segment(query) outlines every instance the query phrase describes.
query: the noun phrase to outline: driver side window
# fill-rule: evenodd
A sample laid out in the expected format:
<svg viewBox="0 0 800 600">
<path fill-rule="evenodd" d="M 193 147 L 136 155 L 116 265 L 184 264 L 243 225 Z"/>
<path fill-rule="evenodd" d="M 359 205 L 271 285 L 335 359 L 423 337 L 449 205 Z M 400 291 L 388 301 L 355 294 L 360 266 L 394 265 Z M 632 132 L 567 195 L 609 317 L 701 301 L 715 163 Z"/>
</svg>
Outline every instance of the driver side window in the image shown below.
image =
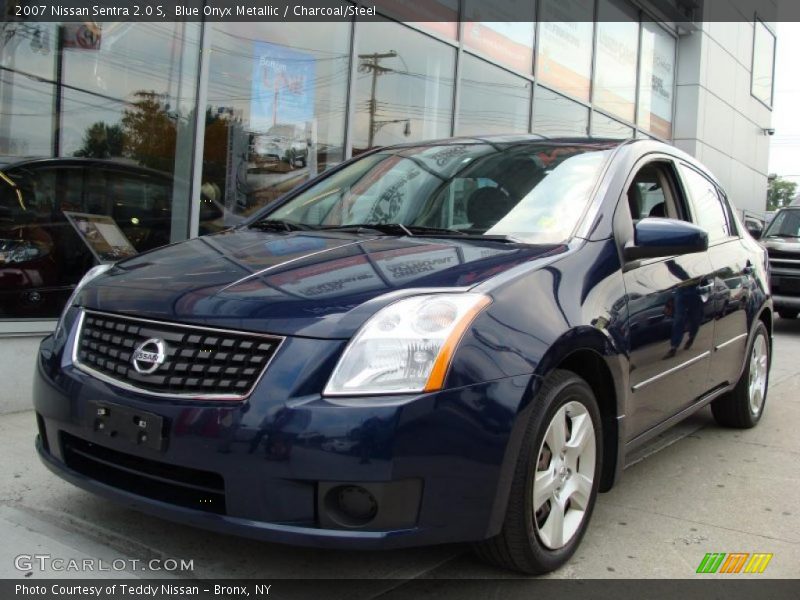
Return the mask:
<svg viewBox="0 0 800 600">
<path fill-rule="evenodd" d="M 647 217 L 660 218 L 686 219 L 687 213 L 675 194 L 675 175 L 674 168 L 667 162 L 652 162 L 644 166 L 637 172 L 628 189 L 627 194 L 631 216 L 634 221 Z"/>
</svg>

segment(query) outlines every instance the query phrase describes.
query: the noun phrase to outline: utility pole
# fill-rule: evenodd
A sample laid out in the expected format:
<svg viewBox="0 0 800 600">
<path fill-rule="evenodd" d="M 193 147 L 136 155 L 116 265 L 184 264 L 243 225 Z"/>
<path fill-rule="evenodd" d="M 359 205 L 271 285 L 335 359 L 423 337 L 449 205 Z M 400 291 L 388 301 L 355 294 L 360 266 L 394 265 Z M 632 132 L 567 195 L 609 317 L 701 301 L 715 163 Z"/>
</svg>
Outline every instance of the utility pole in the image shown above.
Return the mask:
<svg viewBox="0 0 800 600">
<path fill-rule="evenodd" d="M 376 132 L 375 121 L 377 106 L 376 94 L 377 80 L 378 76 L 395 71 L 394 70 L 380 65 L 380 61 L 385 59 L 397 57 L 397 51 L 391 50 L 385 53 L 359 54 L 358 58 L 362 61 L 358 68 L 360 72 L 371 72 L 372 76 L 371 85 L 371 91 L 369 103 L 369 121 L 368 148 L 373 147 L 374 137 Z"/>
</svg>

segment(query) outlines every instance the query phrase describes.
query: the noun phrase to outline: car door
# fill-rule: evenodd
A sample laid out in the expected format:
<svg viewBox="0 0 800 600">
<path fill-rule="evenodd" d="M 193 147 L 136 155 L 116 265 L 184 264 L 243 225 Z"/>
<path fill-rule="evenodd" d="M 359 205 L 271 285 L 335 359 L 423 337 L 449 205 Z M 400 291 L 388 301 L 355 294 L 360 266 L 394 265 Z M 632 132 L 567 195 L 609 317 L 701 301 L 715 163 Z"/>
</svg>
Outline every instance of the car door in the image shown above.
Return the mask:
<svg viewBox="0 0 800 600">
<path fill-rule="evenodd" d="M 715 183 L 701 171 L 685 163 L 680 163 L 679 170 L 697 224 L 709 232 L 709 256 L 713 269 L 713 289 L 710 303 L 713 304 L 715 321 L 713 345 L 709 373 L 709 389 L 737 381 L 743 361 L 748 339 L 747 308 L 755 282 L 750 253 L 744 245 L 725 196 Z"/>
<path fill-rule="evenodd" d="M 625 263 L 623 276 L 628 303 L 628 337 L 631 402 L 628 417 L 629 439 L 644 432 L 688 406 L 705 392 L 714 331 L 713 310 L 710 304 L 712 266 L 707 253 L 693 253 L 685 255 L 633 261 Z M 647 217 L 691 220 L 691 215 L 678 178 L 674 161 L 666 156 L 640 163 L 631 175 L 618 211 L 622 213 L 622 226 L 615 224 L 619 243 L 619 235 L 632 237 L 633 225 L 639 219 Z"/>
</svg>

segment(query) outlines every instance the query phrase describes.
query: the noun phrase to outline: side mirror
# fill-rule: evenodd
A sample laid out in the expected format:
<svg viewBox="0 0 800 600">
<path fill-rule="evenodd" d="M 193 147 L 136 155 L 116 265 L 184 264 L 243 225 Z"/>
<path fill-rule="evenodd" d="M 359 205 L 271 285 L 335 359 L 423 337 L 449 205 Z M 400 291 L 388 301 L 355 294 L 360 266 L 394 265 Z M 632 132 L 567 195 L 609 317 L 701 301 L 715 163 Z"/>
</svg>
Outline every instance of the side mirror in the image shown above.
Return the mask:
<svg viewBox="0 0 800 600">
<path fill-rule="evenodd" d="M 665 218 L 644 218 L 635 223 L 634 230 L 634 241 L 624 247 L 624 257 L 628 260 L 674 256 L 706 251 L 708 247 L 708 235 L 705 230 L 693 224 L 680 220 Z"/>
<path fill-rule="evenodd" d="M 762 225 L 756 221 L 749 220 L 745 222 L 745 228 L 752 237 L 757 240 L 761 239 L 764 229 Z"/>
</svg>

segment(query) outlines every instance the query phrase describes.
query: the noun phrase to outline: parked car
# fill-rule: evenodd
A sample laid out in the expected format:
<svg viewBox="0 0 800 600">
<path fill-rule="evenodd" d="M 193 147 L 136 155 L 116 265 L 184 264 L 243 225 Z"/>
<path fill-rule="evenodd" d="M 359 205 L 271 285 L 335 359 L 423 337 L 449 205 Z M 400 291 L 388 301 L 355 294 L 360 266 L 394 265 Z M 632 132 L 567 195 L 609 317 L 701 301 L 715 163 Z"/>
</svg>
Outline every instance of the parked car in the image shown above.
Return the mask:
<svg viewBox="0 0 800 600">
<path fill-rule="evenodd" d="M 308 145 L 302 128 L 294 124 L 276 124 L 271 127 L 263 134 L 254 134 L 252 148 L 252 159 L 257 164 L 282 161 L 293 167 L 298 165 L 306 167 L 308 156 Z"/>
<path fill-rule="evenodd" d="M 322 174 L 233 230 L 172 245 L 87 274 L 54 334 L 42 342 L 34 391 L 39 453 L 46 467 L 77 486 L 160 517 L 262 540 L 336 548 L 385 548 L 468 541 L 489 561 L 527 574 L 556 570 L 572 556 L 586 531 L 597 495 L 617 482 L 632 450 L 707 404 L 721 425 L 743 428 L 756 426 L 764 411 L 772 345 L 772 311 L 765 250 L 747 234 L 715 178 L 693 158 L 668 145 L 650 140 L 546 139 L 534 136 L 499 136 L 412 144 L 371 151 Z"/>
<path fill-rule="evenodd" d="M 769 255 L 770 271 L 770 280 L 775 310 L 782 318 L 793 319 L 797 317 L 800 312 L 800 206 L 784 208 L 778 211 L 772 221 L 763 234 L 762 241 Z"/>
<path fill-rule="evenodd" d="M 81 277 L 95 263 L 92 254 L 64 215 L 64 211 L 110 215 L 137 251 L 144 251 L 170 243 L 173 178 L 170 174 L 129 164 L 107 160 L 80 158 L 28 158 L 0 158 L 0 317 L 57 318 Z M 222 208 L 202 200 L 201 218 L 206 220 L 222 217 Z"/>
</svg>

